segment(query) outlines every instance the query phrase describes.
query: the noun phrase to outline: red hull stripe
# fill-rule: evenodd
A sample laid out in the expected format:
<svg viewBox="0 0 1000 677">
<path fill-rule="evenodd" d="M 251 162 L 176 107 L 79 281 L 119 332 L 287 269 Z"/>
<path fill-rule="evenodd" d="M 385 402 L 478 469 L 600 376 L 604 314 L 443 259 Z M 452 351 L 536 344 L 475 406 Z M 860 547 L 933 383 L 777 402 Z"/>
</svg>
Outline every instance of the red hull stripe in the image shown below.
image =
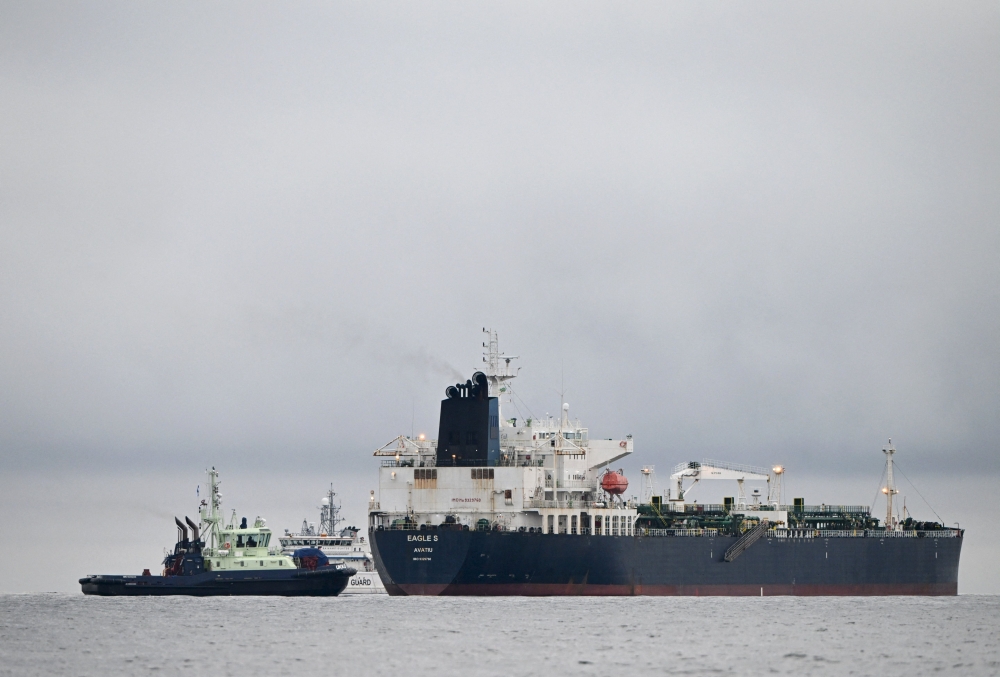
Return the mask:
<svg viewBox="0 0 1000 677">
<path fill-rule="evenodd" d="M 662 585 L 644 586 L 573 584 L 496 584 L 386 584 L 389 595 L 474 596 L 780 596 L 878 596 L 897 595 L 950 596 L 957 595 L 957 583 L 881 584 L 835 585 L 714 585 L 682 586 Z"/>
</svg>

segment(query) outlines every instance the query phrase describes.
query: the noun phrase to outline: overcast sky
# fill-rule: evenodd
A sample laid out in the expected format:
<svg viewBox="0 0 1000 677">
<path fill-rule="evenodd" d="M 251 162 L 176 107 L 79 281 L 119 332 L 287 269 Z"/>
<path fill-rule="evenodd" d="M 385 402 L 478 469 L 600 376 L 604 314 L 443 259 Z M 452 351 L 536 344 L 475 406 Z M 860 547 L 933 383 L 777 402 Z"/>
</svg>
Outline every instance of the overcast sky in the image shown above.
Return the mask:
<svg viewBox="0 0 1000 677">
<path fill-rule="evenodd" d="M 519 356 L 521 415 L 558 411 L 560 391 L 596 437 L 636 436 L 635 465 L 712 457 L 747 463 L 781 462 L 802 473 L 878 473 L 890 435 L 905 469 L 920 473 L 975 474 L 1000 486 L 1000 8 L 996 2 L 907 2 L 896 3 L 266 3 L 0 3 L 0 466 L 8 479 L 41 471 L 191 471 L 195 483 L 206 464 L 278 473 L 291 467 L 322 469 L 322 477 L 374 472 L 370 452 L 399 433 L 435 432 L 443 388 L 480 366 L 483 326 L 499 330 L 502 350 Z"/>
</svg>

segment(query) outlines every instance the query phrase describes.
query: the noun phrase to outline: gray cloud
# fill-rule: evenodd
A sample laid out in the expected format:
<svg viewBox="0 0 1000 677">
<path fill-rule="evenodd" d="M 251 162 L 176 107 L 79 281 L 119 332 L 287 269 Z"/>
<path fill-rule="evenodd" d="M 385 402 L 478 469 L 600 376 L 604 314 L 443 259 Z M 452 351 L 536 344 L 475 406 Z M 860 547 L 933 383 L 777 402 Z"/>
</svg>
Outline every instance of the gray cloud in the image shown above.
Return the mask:
<svg viewBox="0 0 1000 677">
<path fill-rule="evenodd" d="M 356 6 L 3 5 L 0 26 L 0 280 L 0 464 L 8 468 L 204 465 L 203 458 L 279 471 L 292 463 L 363 472 L 373 448 L 414 426 L 433 433 L 443 387 L 480 366 L 480 327 L 498 328 L 504 349 L 522 356 L 518 392 L 534 412 L 555 411 L 563 368 L 568 399 L 597 435 L 636 434 L 639 464 L 714 456 L 828 472 L 879 465 L 881 444 L 891 435 L 920 469 L 997 475 L 1000 408 L 1000 228 L 998 11 L 995 3 L 908 4 L 734 4 L 723 6 L 619 4 Z"/>
</svg>

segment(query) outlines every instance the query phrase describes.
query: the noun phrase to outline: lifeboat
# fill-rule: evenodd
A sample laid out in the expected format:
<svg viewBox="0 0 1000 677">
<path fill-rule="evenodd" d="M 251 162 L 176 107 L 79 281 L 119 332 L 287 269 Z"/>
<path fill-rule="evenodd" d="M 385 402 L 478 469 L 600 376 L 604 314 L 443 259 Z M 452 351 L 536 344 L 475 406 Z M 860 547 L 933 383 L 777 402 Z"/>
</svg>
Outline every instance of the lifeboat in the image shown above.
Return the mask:
<svg viewBox="0 0 1000 677">
<path fill-rule="evenodd" d="M 627 490 L 628 484 L 628 480 L 619 472 L 609 471 L 601 478 L 601 488 L 608 493 L 612 495 L 621 495 Z"/>
</svg>

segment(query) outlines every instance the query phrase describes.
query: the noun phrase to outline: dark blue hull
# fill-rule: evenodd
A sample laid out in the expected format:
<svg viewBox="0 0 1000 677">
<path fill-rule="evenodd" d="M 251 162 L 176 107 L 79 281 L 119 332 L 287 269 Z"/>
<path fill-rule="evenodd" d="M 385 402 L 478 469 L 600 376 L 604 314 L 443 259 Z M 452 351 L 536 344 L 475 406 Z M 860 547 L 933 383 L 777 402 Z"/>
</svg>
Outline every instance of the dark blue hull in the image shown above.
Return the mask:
<svg viewBox="0 0 1000 677">
<path fill-rule="evenodd" d="M 263 596 L 335 596 L 342 592 L 355 572 L 354 568 L 331 567 L 312 571 L 297 569 L 286 571 L 237 572 L 233 571 L 215 571 L 183 576 L 92 576 L 80 580 L 83 594 L 109 596 L 163 596 L 167 595 L 220 596 L 252 595 Z"/>
<path fill-rule="evenodd" d="M 962 537 L 930 536 L 916 538 L 876 537 L 761 538 L 731 563 L 724 560 L 725 553 L 737 540 L 736 536 L 694 537 L 639 537 L 443 530 L 428 531 L 386 530 L 370 532 L 377 569 L 390 595 L 956 595 Z"/>
</svg>

